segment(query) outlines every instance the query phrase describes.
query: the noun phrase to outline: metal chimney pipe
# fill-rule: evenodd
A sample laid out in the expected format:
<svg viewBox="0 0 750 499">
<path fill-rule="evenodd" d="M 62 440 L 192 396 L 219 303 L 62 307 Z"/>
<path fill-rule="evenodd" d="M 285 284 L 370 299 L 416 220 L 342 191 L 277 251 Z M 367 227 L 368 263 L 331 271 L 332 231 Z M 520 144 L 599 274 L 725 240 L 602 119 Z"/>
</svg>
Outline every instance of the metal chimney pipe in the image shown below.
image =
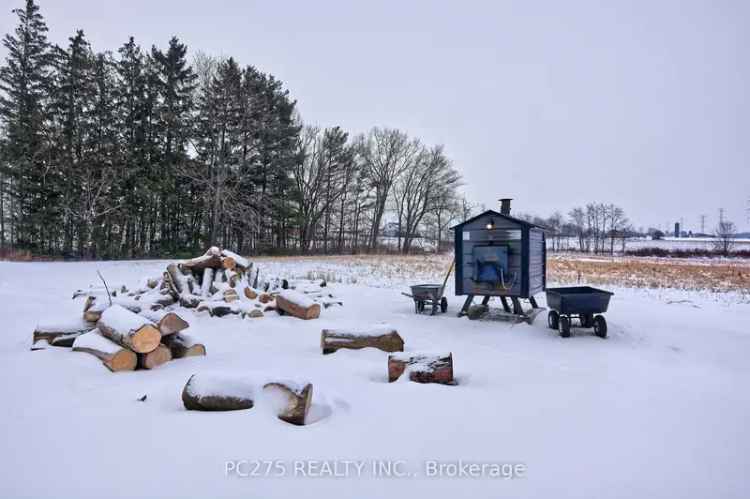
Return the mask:
<svg viewBox="0 0 750 499">
<path fill-rule="evenodd" d="M 505 215 L 509 216 L 511 211 L 511 204 L 512 198 L 502 198 L 499 200 L 501 204 L 501 208 L 500 213 L 503 215 Z"/>
</svg>

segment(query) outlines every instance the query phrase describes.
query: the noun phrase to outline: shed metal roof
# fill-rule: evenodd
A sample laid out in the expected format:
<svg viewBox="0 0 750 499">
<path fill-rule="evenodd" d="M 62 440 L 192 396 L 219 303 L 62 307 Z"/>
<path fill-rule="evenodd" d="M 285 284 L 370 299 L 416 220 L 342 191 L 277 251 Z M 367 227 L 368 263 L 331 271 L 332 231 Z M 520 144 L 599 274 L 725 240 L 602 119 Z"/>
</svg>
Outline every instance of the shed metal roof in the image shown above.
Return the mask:
<svg viewBox="0 0 750 499">
<path fill-rule="evenodd" d="M 504 219 L 518 224 L 523 226 L 535 228 L 544 229 L 544 227 L 507 215 L 502 214 L 493 210 L 488 210 L 450 228 L 452 229 L 457 229 L 465 225 L 473 222 L 481 218 L 489 215 L 490 216 Z"/>
</svg>

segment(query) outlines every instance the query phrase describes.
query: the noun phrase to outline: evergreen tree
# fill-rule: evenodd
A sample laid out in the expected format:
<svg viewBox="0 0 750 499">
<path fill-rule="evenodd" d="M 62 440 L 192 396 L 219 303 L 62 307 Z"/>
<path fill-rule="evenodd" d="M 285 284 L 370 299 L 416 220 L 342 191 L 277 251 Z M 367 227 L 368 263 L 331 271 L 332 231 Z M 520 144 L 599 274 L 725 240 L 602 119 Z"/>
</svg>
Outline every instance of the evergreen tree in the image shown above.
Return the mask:
<svg viewBox="0 0 750 499">
<path fill-rule="evenodd" d="M 19 22 L 13 34 L 6 34 L 2 42 L 8 52 L 6 63 L 0 70 L 0 117 L 4 131 L 2 153 L 5 173 L 9 178 L 9 191 L 12 200 L 10 207 L 14 230 L 10 239 L 19 247 L 46 251 L 49 240 L 44 229 L 50 211 L 48 207 L 56 205 L 57 192 L 46 182 L 46 175 L 49 164 L 44 141 L 45 116 L 44 108 L 49 96 L 50 88 L 51 53 L 46 34 L 48 29 L 38 7 L 33 0 L 27 0 L 25 8 L 12 10 Z"/>
</svg>

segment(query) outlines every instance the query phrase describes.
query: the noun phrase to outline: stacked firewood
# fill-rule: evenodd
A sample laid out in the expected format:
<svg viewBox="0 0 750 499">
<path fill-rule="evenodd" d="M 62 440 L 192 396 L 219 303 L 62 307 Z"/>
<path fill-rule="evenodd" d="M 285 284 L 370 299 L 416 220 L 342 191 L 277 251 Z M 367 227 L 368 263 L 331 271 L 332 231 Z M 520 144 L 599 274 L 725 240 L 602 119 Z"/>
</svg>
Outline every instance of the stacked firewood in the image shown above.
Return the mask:
<svg viewBox="0 0 750 499">
<path fill-rule="evenodd" d="M 244 258 L 230 251 L 212 247 L 202 256 L 168 265 L 161 276 L 144 278 L 138 288 L 130 290 L 125 286 L 101 286 L 75 291 L 73 298 L 85 298 L 82 317 L 61 323 L 40 325 L 34 330 L 32 351 L 51 346 L 66 347 L 96 355 L 111 371 L 132 370 L 138 368 L 151 369 L 172 359 L 205 354 L 205 346 L 196 342 L 182 332 L 189 324 L 176 313 L 182 306 L 215 317 L 231 315 L 247 318 L 263 317 L 265 312 L 271 311 L 304 319 L 313 319 L 319 316 L 321 308 L 342 304 L 329 292 L 325 281 L 303 281 L 290 283 L 286 280 L 277 278 L 263 279 L 256 265 Z"/>
<path fill-rule="evenodd" d="M 152 369 L 173 359 L 195 356 L 201 356 L 206 354 L 205 346 L 194 342 L 191 337 L 182 332 L 190 325 L 173 311 L 144 309 L 137 312 L 115 302 L 99 311 L 95 310 L 96 299 L 87 299 L 81 319 L 53 325 L 38 325 L 33 334 L 33 350 L 43 349 L 47 346 L 70 347 L 75 351 L 88 353 L 100 359 L 107 368 L 114 372 L 141 369 Z"/>
</svg>

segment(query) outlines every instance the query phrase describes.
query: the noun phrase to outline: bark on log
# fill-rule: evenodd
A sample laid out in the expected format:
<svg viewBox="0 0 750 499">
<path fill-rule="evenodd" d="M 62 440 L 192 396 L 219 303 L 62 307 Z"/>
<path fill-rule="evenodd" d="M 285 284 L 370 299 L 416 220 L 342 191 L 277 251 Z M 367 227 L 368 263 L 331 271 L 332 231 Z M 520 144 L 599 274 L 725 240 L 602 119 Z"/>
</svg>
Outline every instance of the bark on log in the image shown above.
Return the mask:
<svg viewBox="0 0 750 499">
<path fill-rule="evenodd" d="M 211 317 L 221 317 L 232 314 L 238 314 L 241 312 L 238 308 L 224 302 L 214 301 L 210 301 L 206 302 L 202 302 L 196 310 L 200 312 L 207 311 Z"/>
<path fill-rule="evenodd" d="M 250 287 L 246 287 L 245 289 L 244 287 L 244 293 L 247 298 L 251 300 L 255 300 L 258 296 L 257 292 L 251 288 Z"/>
<path fill-rule="evenodd" d="M 367 331 L 351 331 L 323 329 L 321 335 L 321 348 L 323 354 L 329 354 L 341 349 L 360 349 L 368 347 L 376 348 L 386 352 L 403 352 L 404 341 L 395 329 L 386 327 L 382 327 Z"/>
<path fill-rule="evenodd" d="M 304 295 L 292 290 L 284 290 L 276 296 L 276 307 L 280 310 L 293 316 L 304 320 L 315 319 L 319 317 L 320 313 L 320 305 Z"/>
<path fill-rule="evenodd" d="M 33 332 L 32 345 L 32 350 L 44 349 L 42 342 L 46 342 L 49 346 L 64 347 L 72 347 L 75 338 L 96 328 L 96 324 L 82 319 L 74 319 L 67 321 L 58 323 L 38 324 Z"/>
<path fill-rule="evenodd" d="M 182 400 L 186 410 L 213 411 L 224 411 L 249 409 L 254 406 L 254 396 L 252 383 L 242 378 L 203 374 L 194 374 L 189 379 L 182 392 Z"/>
<path fill-rule="evenodd" d="M 260 318 L 264 317 L 264 314 L 262 310 L 255 308 L 257 309 L 252 309 L 248 311 L 243 314 L 243 318 Z"/>
<path fill-rule="evenodd" d="M 261 303 L 266 304 L 274 300 L 273 296 L 267 293 L 261 293 L 258 299 Z"/>
<path fill-rule="evenodd" d="M 100 318 L 104 310 L 109 307 L 109 299 L 106 297 L 97 299 L 95 296 L 89 296 L 84 304 L 83 319 L 86 321 L 96 323 Z"/>
<path fill-rule="evenodd" d="M 187 335 L 178 333 L 162 338 L 163 343 L 171 352 L 172 358 L 176 359 L 195 356 L 206 356 L 206 349 L 204 345 L 200 343 L 195 343 L 191 337 Z"/>
<path fill-rule="evenodd" d="M 228 303 L 234 302 L 239 300 L 239 297 L 237 293 L 234 289 L 230 288 L 230 289 L 224 291 L 223 294 L 223 299 Z"/>
<path fill-rule="evenodd" d="M 202 273 L 206 268 L 217 269 L 222 268 L 222 260 L 220 256 L 215 254 L 205 254 L 205 255 L 181 262 L 181 267 L 193 272 Z"/>
<path fill-rule="evenodd" d="M 142 369 L 153 369 L 171 360 L 172 358 L 171 350 L 166 345 L 158 345 L 155 349 L 150 352 L 137 354 L 138 360 L 138 367 Z"/>
<path fill-rule="evenodd" d="M 106 367 L 112 372 L 125 371 L 131 371 L 136 368 L 138 359 L 136 353 L 113 342 L 101 335 L 99 329 L 95 329 L 77 337 L 73 344 L 72 350 L 91 354 L 99 358 Z"/>
<path fill-rule="evenodd" d="M 163 337 L 174 334 L 186 329 L 190 326 L 187 322 L 174 312 L 156 311 L 146 311 L 141 314 L 149 320 L 155 323 L 160 332 Z"/>
<path fill-rule="evenodd" d="M 388 368 L 389 382 L 395 381 L 401 377 L 405 371 L 408 371 L 409 379 L 414 382 L 427 383 L 454 384 L 453 371 L 452 354 L 441 355 L 408 354 L 400 353 L 389 355 L 388 362 Z"/>
<path fill-rule="evenodd" d="M 245 272 L 251 267 L 251 263 L 245 258 L 235 253 L 225 249 L 220 254 L 226 258 L 231 258 L 234 263 L 233 269 L 237 269 L 241 271 L 241 272 Z"/>
<path fill-rule="evenodd" d="M 288 383 L 280 382 L 272 382 L 264 385 L 263 390 L 272 397 L 271 401 L 274 405 L 277 412 L 278 418 L 289 423 L 300 426 L 305 424 L 305 420 L 311 404 L 313 387 L 309 382 L 303 386 L 294 386 Z"/>
<path fill-rule="evenodd" d="M 201 297 L 195 295 L 189 294 L 184 294 L 179 297 L 179 302 L 182 307 L 189 308 L 194 308 L 198 306 L 201 302 Z"/>
<path fill-rule="evenodd" d="M 194 294 L 194 280 L 192 275 L 185 274 L 177 264 L 172 263 L 167 266 L 167 270 L 166 274 L 169 278 L 169 283 L 175 298 L 177 298 L 184 294 Z"/>
<path fill-rule="evenodd" d="M 114 305 L 104 311 L 98 323 L 99 329 L 103 335 L 116 343 L 137 353 L 149 353 L 158 347 L 161 339 L 161 333 L 154 323 L 118 305 Z"/>
</svg>

